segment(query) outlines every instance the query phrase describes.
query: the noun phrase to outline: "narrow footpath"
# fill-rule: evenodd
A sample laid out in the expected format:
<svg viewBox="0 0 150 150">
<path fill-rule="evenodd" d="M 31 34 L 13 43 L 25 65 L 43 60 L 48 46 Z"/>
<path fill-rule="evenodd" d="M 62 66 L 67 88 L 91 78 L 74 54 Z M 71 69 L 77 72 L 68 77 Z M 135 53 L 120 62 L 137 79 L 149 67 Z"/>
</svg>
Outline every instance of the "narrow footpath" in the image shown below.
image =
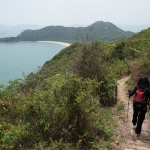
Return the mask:
<svg viewBox="0 0 150 150">
<path fill-rule="evenodd" d="M 118 114 L 117 119 L 118 120 L 117 127 L 115 134 L 113 138 L 115 141 L 113 144 L 115 149 L 118 150 L 150 150 L 150 113 L 147 112 L 146 117 L 143 124 L 142 129 L 142 131 L 139 137 L 135 137 L 137 136 L 135 135 L 132 123 L 132 119 L 133 111 L 132 102 L 133 98 L 128 98 L 126 86 L 126 81 L 130 78 L 128 77 L 124 77 L 124 78 L 118 81 L 118 97 L 119 103 L 124 103 L 124 111 L 120 114 Z M 127 115 L 127 110 L 128 112 L 128 118 Z M 129 106 L 128 104 L 129 101 Z"/>
</svg>

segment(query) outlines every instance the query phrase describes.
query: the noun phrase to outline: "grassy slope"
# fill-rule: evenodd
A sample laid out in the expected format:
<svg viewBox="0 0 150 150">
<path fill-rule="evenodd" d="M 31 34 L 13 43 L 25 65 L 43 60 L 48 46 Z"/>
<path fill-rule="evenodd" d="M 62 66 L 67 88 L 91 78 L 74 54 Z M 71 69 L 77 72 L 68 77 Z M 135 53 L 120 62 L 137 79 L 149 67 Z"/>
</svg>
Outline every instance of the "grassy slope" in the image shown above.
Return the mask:
<svg viewBox="0 0 150 150">
<path fill-rule="evenodd" d="M 113 80 L 123 75 L 124 75 L 128 72 L 125 68 L 120 74 L 120 68 L 124 68 L 127 63 L 131 66 L 130 70 L 133 77 L 140 70 L 133 71 L 133 66 L 131 62 L 136 61 L 136 68 L 142 68 L 140 74 L 149 75 L 149 69 L 150 64 L 149 60 L 150 52 L 150 29 L 148 29 L 136 34 L 130 38 L 114 42 L 115 43 L 106 43 L 96 42 L 89 44 L 85 44 L 75 43 L 64 49 L 51 60 L 46 62 L 39 72 L 37 74 L 31 73 L 20 86 L 16 80 L 2 92 L 0 92 L 1 122 L 4 123 L 0 126 L 1 136 L 0 141 L 3 145 L 0 148 L 13 147 L 21 144 L 24 148 L 32 148 L 39 143 L 49 142 L 48 143 L 50 150 L 53 147 L 59 149 L 63 148 L 68 149 L 73 146 L 67 144 L 70 142 L 80 147 L 92 147 L 96 149 L 105 148 L 110 148 L 110 138 L 112 135 L 113 128 L 112 123 L 112 113 L 107 109 L 99 107 L 99 100 L 101 104 L 107 101 L 107 102 L 112 103 L 114 83 Z M 74 64 L 78 62 L 84 66 L 80 66 L 80 71 L 79 76 L 71 74 L 74 69 Z M 87 71 L 88 74 L 83 74 L 82 69 Z M 91 79 L 85 78 L 85 75 L 91 77 Z M 97 80 L 93 79 L 94 73 Z M 103 69 L 97 73 L 97 69 Z M 51 142 L 48 141 L 51 136 Z M 89 66 L 86 69 L 85 66 Z"/>
</svg>

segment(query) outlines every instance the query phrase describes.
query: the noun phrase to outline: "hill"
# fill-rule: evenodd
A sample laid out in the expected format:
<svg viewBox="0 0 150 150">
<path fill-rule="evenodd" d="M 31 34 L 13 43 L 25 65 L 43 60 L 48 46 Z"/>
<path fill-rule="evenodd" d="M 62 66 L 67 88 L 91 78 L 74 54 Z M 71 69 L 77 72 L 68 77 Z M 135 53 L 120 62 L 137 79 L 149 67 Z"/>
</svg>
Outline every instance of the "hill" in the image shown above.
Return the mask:
<svg viewBox="0 0 150 150">
<path fill-rule="evenodd" d="M 82 43 L 76 42 L 61 51 L 55 56 L 51 60 L 47 61 L 39 71 L 35 73 L 33 72 L 26 76 L 24 80 L 17 79 L 13 81 L 10 81 L 10 85 L 4 89 L 2 85 L 0 85 L 0 116 L 0 122 L 3 122 L 0 126 L 0 132 L 2 133 L 0 137 L 0 149 L 44 149 L 48 150 L 61 149 L 80 149 L 78 150 L 93 149 L 97 150 L 102 149 L 113 149 L 111 144 L 113 135 L 116 128 L 116 122 L 112 119 L 119 114 L 121 109 L 124 109 L 122 104 L 117 104 L 117 80 L 126 75 L 131 74 L 131 80 L 128 81 L 129 87 L 134 86 L 138 77 L 142 75 L 150 76 L 150 29 L 146 29 L 130 37 L 113 42 L 94 41 L 89 43 Z M 117 106 L 117 110 L 110 111 L 115 104 Z M 124 116 L 118 118 L 124 121 Z"/>
<path fill-rule="evenodd" d="M 128 31 L 124 31 L 113 24 L 109 22 L 98 21 L 87 27 L 73 27 L 55 26 L 48 26 L 44 28 L 37 30 L 26 30 L 16 37 L 13 37 L 0 39 L 0 42 L 6 42 L 25 41 L 38 41 L 42 40 L 49 41 L 56 41 L 67 42 L 71 43 L 76 41 L 80 42 L 89 41 L 99 40 L 106 41 L 114 41 L 116 40 L 125 38 L 130 36 L 134 34 L 133 32 Z"/>
</svg>

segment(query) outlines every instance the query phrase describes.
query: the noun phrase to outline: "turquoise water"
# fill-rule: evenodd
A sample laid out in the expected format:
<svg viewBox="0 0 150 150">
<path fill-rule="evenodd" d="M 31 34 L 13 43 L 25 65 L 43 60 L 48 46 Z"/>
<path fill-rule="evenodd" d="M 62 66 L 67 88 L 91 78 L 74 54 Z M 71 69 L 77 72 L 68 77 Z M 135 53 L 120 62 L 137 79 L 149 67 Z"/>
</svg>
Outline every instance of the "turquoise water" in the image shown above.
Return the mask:
<svg viewBox="0 0 150 150">
<path fill-rule="evenodd" d="M 20 42 L 16 43 L 0 43 L 0 84 L 8 85 L 8 81 L 11 80 L 13 80 L 19 78 L 23 78 L 23 72 L 27 75 L 32 72 L 34 73 L 38 71 L 38 67 L 43 65 L 47 60 L 49 60 L 55 56 L 58 52 L 64 48 L 65 48 L 65 46 L 57 44 L 50 43 L 34 42 Z"/>
</svg>

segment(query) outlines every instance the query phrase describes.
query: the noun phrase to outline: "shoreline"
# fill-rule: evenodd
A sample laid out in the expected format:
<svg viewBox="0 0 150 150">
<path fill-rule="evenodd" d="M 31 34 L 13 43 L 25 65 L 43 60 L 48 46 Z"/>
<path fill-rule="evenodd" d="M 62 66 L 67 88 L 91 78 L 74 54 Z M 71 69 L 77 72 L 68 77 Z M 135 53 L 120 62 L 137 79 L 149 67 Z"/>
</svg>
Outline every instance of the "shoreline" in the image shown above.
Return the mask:
<svg viewBox="0 0 150 150">
<path fill-rule="evenodd" d="M 50 43 L 59 44 L 67 47 L 71 45 L 71 44 L 63 42 L 51 41 L 35 41 L 37 42 L 41 42 Z"/>
</svg>

